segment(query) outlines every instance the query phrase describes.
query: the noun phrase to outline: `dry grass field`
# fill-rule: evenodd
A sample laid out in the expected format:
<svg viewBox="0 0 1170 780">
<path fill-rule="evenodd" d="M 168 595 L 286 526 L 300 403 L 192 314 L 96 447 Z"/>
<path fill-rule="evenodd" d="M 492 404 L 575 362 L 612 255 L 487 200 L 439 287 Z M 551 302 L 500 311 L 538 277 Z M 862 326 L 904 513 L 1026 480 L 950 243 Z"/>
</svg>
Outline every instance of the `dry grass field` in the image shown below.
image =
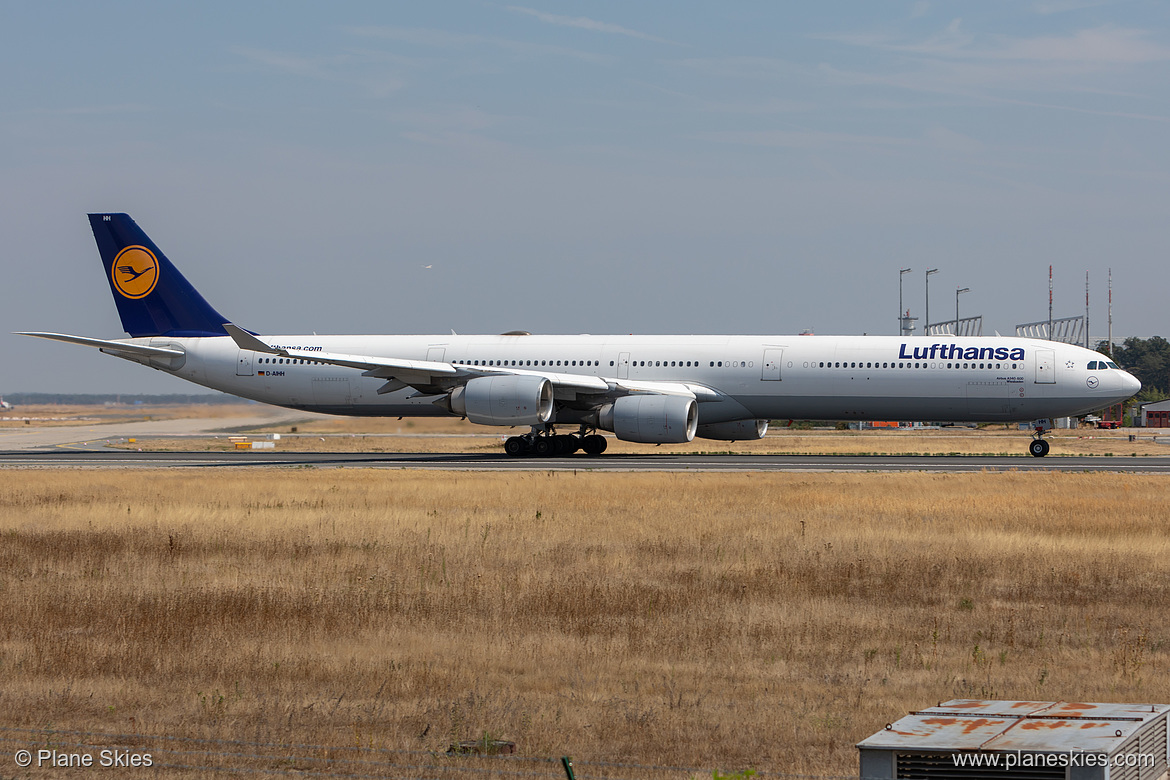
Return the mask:
<svg viewBox="0 0 1170 780">
<path fill-rule="evenodd" d="M 314 755 L 339 757 L 346 746 L 443 751 L 454 740 L 492 736 L 515 741 L 522 756 L 574 756 L 579 760 L 856 776 L 855 742 L 908 711 L 954 697 L 1170 702 L 1170 654 L 1165 617 L 1170 598 L 1170 541 L 1165 478 L 1108 474 L 863 475 L 550 473 L 502 474 L 345 470 L 113 471 L 20 471 L 0 479 L 0 726 L 161 735 L 337 747 Z M 256 770 L 329 770 L 330 765 L 258 762 Z M 156 768 L 151 776 L 220 776 Z"/>
</svg>

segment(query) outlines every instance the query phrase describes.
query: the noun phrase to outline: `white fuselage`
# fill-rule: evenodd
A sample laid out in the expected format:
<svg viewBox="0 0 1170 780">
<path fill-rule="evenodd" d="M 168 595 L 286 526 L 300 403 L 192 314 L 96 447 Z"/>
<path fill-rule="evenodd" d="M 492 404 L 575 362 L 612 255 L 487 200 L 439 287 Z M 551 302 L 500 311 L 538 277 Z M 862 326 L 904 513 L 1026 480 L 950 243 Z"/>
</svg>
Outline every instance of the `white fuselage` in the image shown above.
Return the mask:
<svg viewBox="0 0 1170 780">
<path fill-rule="evenodd" d="M 1128 398 L 1140 386 L 1131 375 L 1119 369 L 1089 370 L 1088 364 L 1104 356 L 1080 347 L 1048 341 L 1016 338 L 773 336 L 455 336 L 296 336 L 266 336 L 267 343 L 288 349 L 402 358 L 475 366 L 504 366 L 551 373 L 588 375 L 616 383 L 682 383 L 715 391 L 698 398 L 699 424 L 749 419 L 786 419 L 1010 422 L 1084 414 Z M 187 380 L 248 399 L 286 407 L 334 414 L 388 416 L 437 416 L 451 413 L 410 387 L 379 395 L 384 379 L 364 376 L 361 370 L 241 350 L 231 338 L 225 337 L 128 339 L 128 343 L 181 348 L 186 355 L 180 360 L 138 359 Z"/>
</svg>

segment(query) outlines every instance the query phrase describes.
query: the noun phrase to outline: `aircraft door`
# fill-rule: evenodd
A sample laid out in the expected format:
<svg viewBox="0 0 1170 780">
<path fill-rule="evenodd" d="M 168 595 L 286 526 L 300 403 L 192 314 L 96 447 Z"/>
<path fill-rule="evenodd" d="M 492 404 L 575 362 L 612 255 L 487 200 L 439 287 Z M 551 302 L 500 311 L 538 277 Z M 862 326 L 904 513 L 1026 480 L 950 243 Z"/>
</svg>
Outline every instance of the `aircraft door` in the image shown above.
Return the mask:
<svg viewBox="0 0 1170 780">
<path fill-rule="evenodd" d="M 240 350 L 238 354 L 237 367 L 236 376 L 253 376 L 253 362 L 254 352 L 250 350 Z"/>
<path fill-rule="evenodd" d="M 783 353 L 783 349 L 765 349 L 762 362 L 763 365 L 761 379 L 767 381 L 777 381 L 781 380 L 781 365 Z"/>
<path fill-rule="evenodd" d="M 444 362 L 445 351 L 445 347 L 440 346 L 438 347 L 429 347 L 427 354 L 427 361 L 436 362 Z"/>
<path fill-rule="evenodd" d="M 1056 382 L 1055 373 L 1055 351 L 1050 349 L 1038 349 L 1036 353 L 1035 383 L 1040 384 L 1052 384 Z"/>
<path fill-rule="evenodd" d="M 617 378 L 622 379 L 628 379 L 629 369 L 629 352 L 623 352 L 619 354 L 617 369 Z"/>
</svg>

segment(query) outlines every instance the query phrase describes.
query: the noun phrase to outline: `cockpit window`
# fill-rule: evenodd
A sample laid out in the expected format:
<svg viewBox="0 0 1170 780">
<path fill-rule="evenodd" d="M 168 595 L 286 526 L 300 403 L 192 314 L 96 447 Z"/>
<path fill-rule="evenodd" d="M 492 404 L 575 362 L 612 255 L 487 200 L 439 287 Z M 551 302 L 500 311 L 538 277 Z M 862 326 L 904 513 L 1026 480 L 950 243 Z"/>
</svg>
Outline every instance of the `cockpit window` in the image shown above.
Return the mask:
<svg viewBox="0 0 1170 780">
<path fill-rule="evenodd" d="M 1120 370 L 1118 365 L 1112 361 L 1108 361 L 1107 364 L 1108 367 L 1114 369 L 1118 369 Z"/>
</svg>

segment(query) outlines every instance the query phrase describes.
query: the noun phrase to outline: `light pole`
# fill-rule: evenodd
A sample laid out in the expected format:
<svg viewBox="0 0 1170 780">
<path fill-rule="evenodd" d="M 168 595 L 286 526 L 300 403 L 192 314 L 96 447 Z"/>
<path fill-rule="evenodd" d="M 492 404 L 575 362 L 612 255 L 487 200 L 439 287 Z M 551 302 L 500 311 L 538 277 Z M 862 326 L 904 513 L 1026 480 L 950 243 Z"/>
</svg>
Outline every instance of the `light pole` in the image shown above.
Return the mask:
<svg viewBox="0 0 1170 780">
<path fill-rule="evenodd" d="M 963 293 L 969 292 L 971 288 L 957 288 L 956 293 L 956 303 L 955 336 L 959 336 L 959 296 Z"/>
<path fill-rule="evenodd" d="M 929 309 L 929 279 L 930 275 L 938 273 L 939 269 L 935 268 L 926 270 L 926 297 L 925 320 L 925 324 L 924 335 L 930 335 L 929 330 L 930 326 Z"/>
<path fill-rule="evenodd" d="M 905 323 L 903 305 L 902 282 L 905 274 L 911 272 L 912 268 L 902 268 L 899 273 L 899 313 L 898 317 L 899 335 L 902 336 L 906 335 L 905 330 Z"/>
</svg>

